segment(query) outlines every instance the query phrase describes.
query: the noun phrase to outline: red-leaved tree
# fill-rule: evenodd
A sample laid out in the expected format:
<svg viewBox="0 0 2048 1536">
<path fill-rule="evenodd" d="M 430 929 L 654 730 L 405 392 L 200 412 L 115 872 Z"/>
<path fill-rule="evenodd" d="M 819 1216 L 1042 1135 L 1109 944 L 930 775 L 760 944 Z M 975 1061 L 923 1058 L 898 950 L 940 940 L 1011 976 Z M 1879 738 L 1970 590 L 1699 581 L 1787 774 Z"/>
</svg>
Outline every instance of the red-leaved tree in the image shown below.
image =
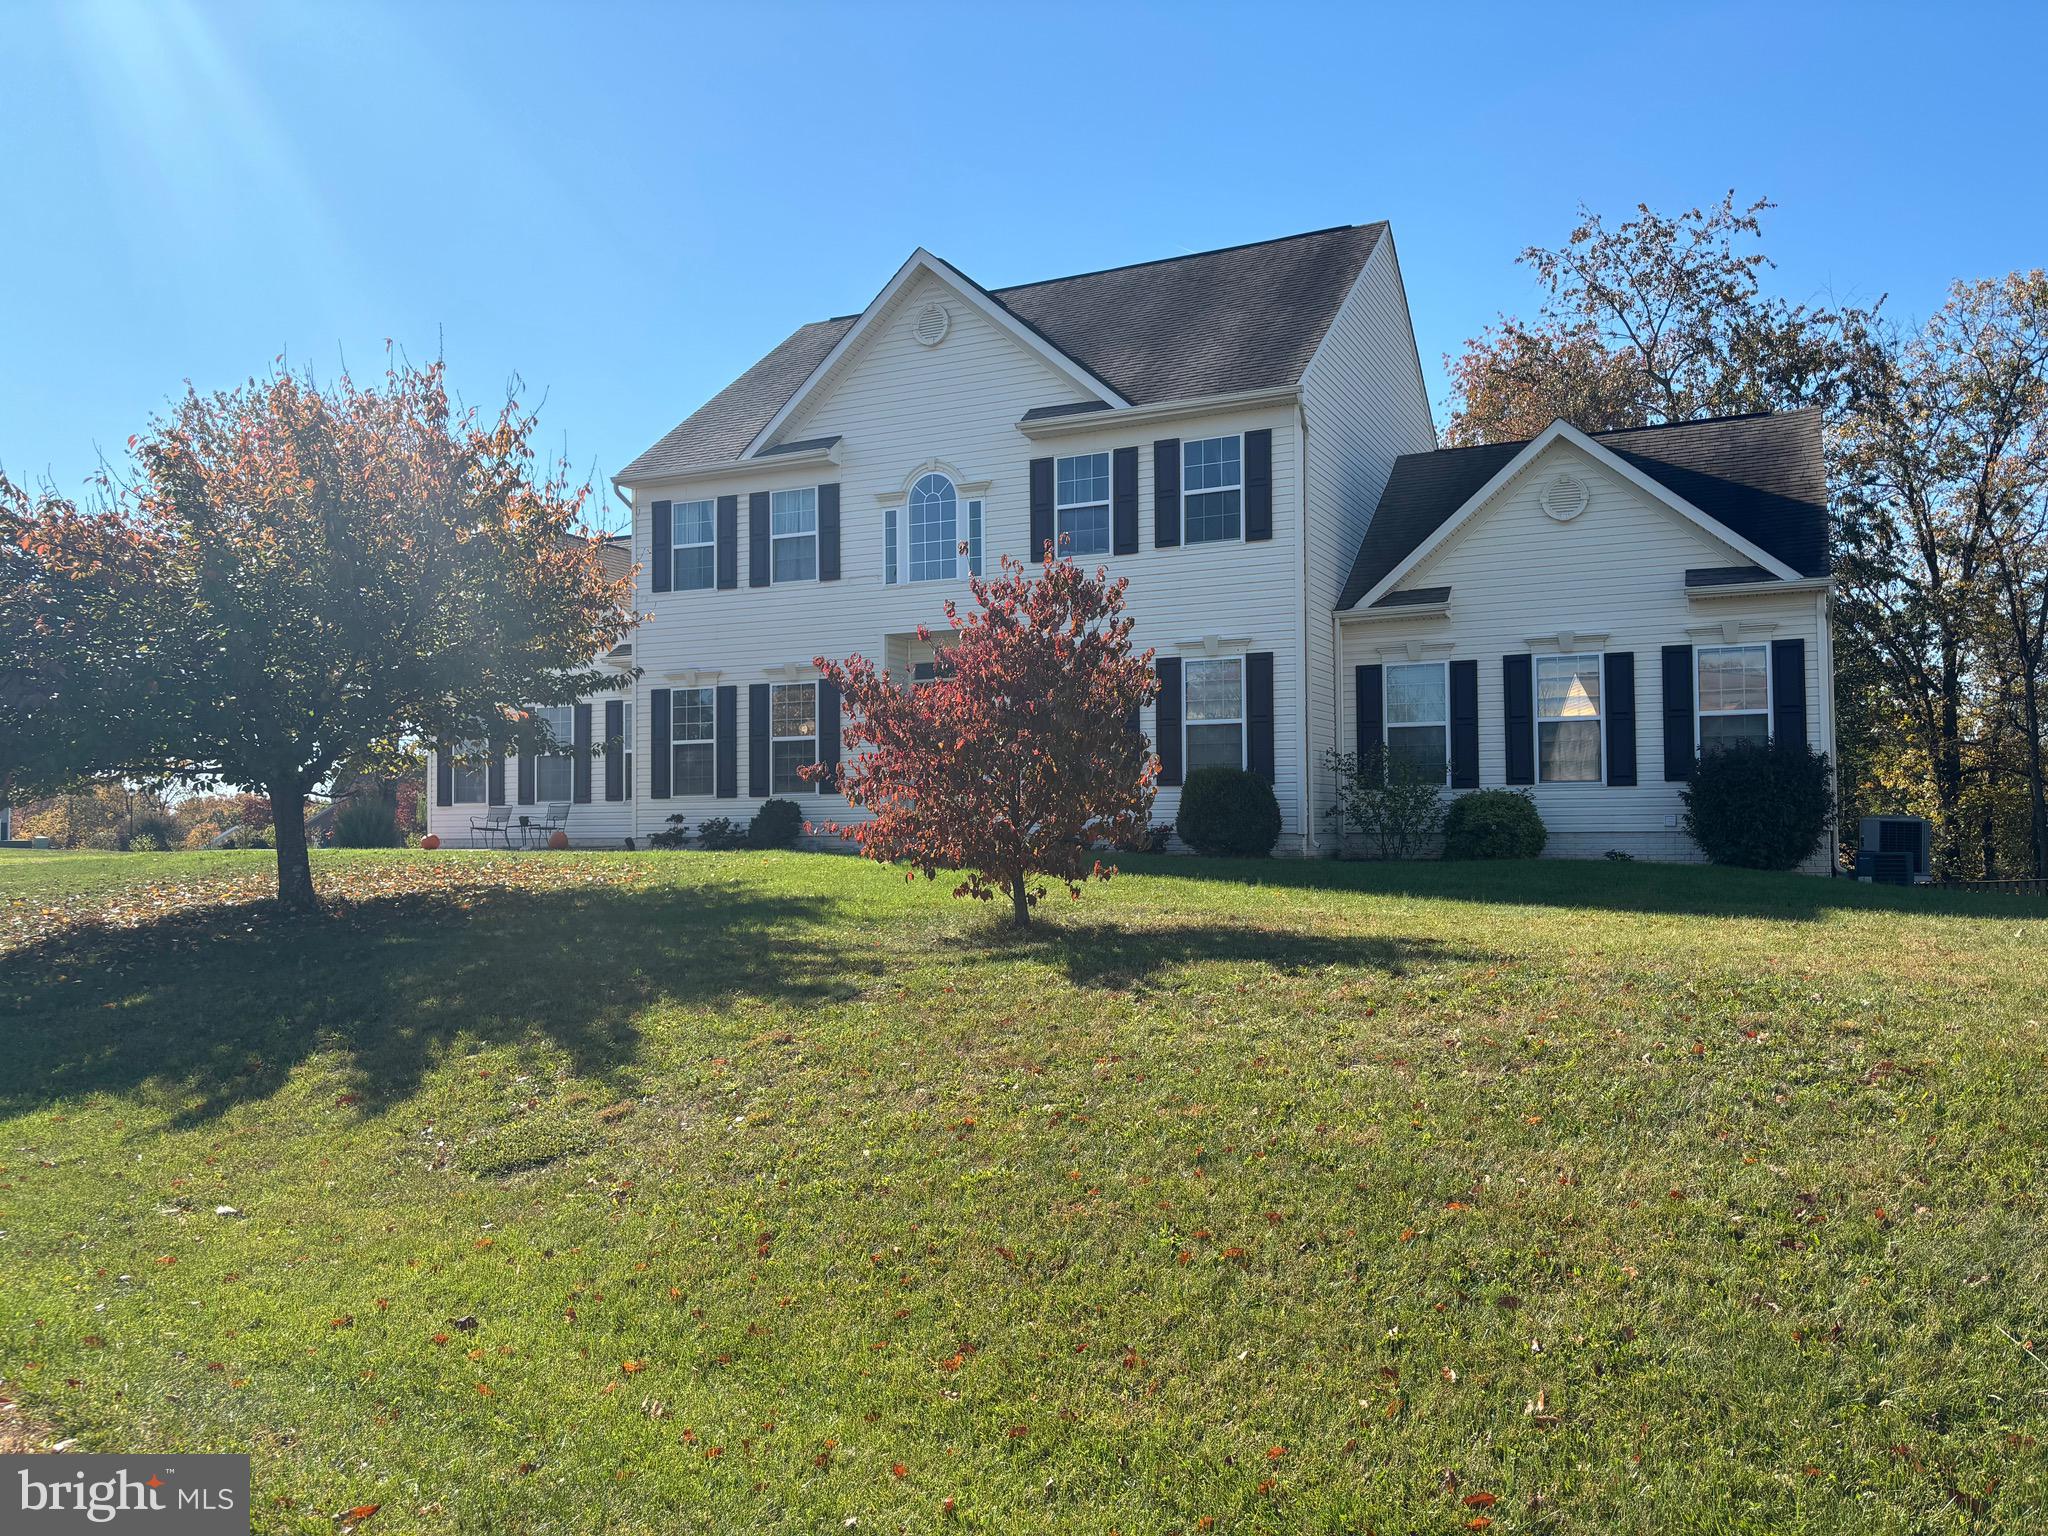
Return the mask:
<svg viewBox="0 0 2048 1536">
<path fill-rule="evenodd" d="M 1124 604 L 1125 583 L 1049 557 L 1036 574 L 1006 558 L 996 576 L 969 583 L 979 610 L 963 617 L 952 601 L 945 606 L 953 636 L 931 681 L 909 687 L 858 654 L 841 663 L 818 657 L 817 666 L 843 693 L 848 758 L 837 767 L 839 790 L 872 819 L 830 827 L 877 861 L 907 864 L 932 879 L 940 869 L 963 872 L 954 894 L 984 900 L 1007 893 L 1019 928 L 1053 879 L 1078 898 L 1083 882 L 1113 873 L 1096 856 L 1103 845 L 1130 845 L 1144 832 L 1159 766 L 1136 727 L 1138 709 L 1155 694 L 1150 651 L 1133 652 Z"/>
</svg>

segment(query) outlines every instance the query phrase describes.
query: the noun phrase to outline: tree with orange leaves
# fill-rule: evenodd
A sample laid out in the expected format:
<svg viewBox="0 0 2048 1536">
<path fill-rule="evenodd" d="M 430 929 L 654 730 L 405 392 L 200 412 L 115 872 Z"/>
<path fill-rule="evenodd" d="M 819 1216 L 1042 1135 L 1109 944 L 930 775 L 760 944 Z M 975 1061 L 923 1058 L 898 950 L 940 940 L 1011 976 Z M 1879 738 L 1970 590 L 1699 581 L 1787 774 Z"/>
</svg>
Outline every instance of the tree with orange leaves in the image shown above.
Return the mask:
<svg viewBox="0 0 2048 1536">
<path fill-rule="evenodd" d="M 833 828 L 873 860 L 908 864 L 931 880 L 942 869 L 964 872 L 954 894 L 984 900 L 1007 894 L 1016 926 L 1023 927 L 1051 878 L 1078 897 L 1083 881 L 1109 877 L 1097 850 L 1135 842 L 1145 829 L 1159 764 L 1137 730 L 1138 711 L 1156 692 L 1149 651 L 1134 653 L 1124 606 L 1125 581 L 1087 572 L 1049 551 L 1038 573 L 1006 558 L 997 576 L 969 583 L 979 610 L 963 617 L 951 600 L 945 606 L 953 640 L 940 651 L 933 679 L 910 687 L 860 656 L 815 662 L 844 698 L 846 761 L 809 770 L 815 778 L 837 777 L 838 792 L 871 815 L 868 820 Z"/>
<path fill-rule="evenodd" d="M 53 496 L 34 504 L 2 487 L 15 545 L 0 569 L 7 601 L 28 615 L 14 688 L 0 695 L 0 780 L 25 790 L 96 776 L 260 788 L 274 807 L 280 903 L 315 908 L 304 821 L 306 797 L 342 762 L 405 739 L 515 741 L 533 731 L 523 707 L 569 701 L 618 683 L 593 665 L 630 624 L 630 578 L 609 578 L 582 520 L 588 488 L 573 488 L 561 467 L 537 475 L 529 442 L 536 418 L 512 398 L 491 418 L 451 408 L 440 364 L 391 367 L 378 387 L 343 378 L 326 388 L 280 369 L 231 391 L 203 396 L 191 389 L 130 445 L 140 470 L 132 485 L 102 477 L 103 504 L 89 510 Z"/>
</svg>

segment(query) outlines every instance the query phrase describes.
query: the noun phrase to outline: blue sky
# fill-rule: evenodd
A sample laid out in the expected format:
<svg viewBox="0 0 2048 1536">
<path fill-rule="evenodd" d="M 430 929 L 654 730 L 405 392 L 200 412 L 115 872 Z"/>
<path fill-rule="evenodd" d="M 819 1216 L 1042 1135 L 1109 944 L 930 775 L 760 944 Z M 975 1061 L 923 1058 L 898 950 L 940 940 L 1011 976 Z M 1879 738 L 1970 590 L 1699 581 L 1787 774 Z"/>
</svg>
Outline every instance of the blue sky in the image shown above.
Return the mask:
<svg viewBox="0 0 2048 1536">
<path fill-rule="evenodd" d="M 1924 315 L 1951 280 L 2048 262 L 2048 200 L 2036 99 L 2048 12 L 2029 8 L 1699 4 L 1529 8 L 1061 5 L 679 5 L 39 3 L 0 0 L 0 210 L 0 468 L 72 491 L 186 381 L 231 386 L 285 353 L 293 363 L 374 377 L 386 337 L 421 359 L 442 351 L 465 398 L 491 405 L 516 373 L 545 403 L 542 441 L 583 468 L 613 472 L 803 320 L 859 310 L 919 243 L 991 287 L 1378 217 L 1392 220 L 1434 400 L 1443 397 L 1442 354 L 1535 294 L 1514 253 L 1563 239 L 1579 201 L 1618 215 L 1640 199 L 1670 211 L 1735 189 L 1779 202 L 1767 230 L 1779 290 L 1798 298 L 1890 296 L 1895 314 Z"/>
</svg>

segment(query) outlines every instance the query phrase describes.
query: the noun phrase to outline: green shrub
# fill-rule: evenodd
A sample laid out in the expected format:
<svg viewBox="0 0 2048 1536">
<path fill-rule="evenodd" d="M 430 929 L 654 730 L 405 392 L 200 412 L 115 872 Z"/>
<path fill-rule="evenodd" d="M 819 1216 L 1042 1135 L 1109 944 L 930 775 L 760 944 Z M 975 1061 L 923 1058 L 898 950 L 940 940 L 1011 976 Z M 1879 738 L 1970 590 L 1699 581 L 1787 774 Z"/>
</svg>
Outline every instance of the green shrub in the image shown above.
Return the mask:
<svg viewBox="0 0 2048 1536">
<path fill-rule="evenodd" d="M 709 851 L 728 851 L 749 847 L 750 825 L 722 816 L 708 819 L 700 825 L 696 834 L 698 846 Z"/>
<path fill-rule="evenodd" d="M 1703 755 L 1682 792 L 1684 830 L 1713 863 L 1785 871 L 1813 856 L 1832 820 L 1832 785 L 1828 758 L 1802 744 L 1774 741 L 1768 744 L 1737 744 Z"/>
<path fill-rule="evenodd" d="M 1181 839 L 1201 855 L 1262 858 L 1270 854 L 1281 831 L 1281 815 L 1273 789 L 1262 779 L 1248 771 L 1217 766 L 1199 769 L 1188 775 L 1182 790 L 1175 829 Z"/>
<path fill-rule="evenodd" d="M 400 838 L 394 809 L 378 797 L 349 799 L 340 807 L 333 821 L 334 846 L 345 848 L 385 848 L 399 846 Z"/>
<path fill-rule="evenodd" d="M 1340 835 L 1351 831 L 1369 840 L 1381 859 L 1412 859 L 1426 852 L 1443 829 L 1445 813 L 1442 770 L 1430 774 L 1409 763 L 1390 763 L 1383 750 L 1373 750 L 1361 758 L 1357 753 L 1330 751 L 1325 759 L 1336 781 L 1337 803 L 1326 814 L 1339 822 Z"/>
<path fill-rule="evenodd" d="M 756 814 L 748 830 L 747 841 L 749 846 L 762 849 L 790 848 L 795 846 L 804 829 L 805 817 L 800 807 L 790 799 L 768 799 Z"/>
<path fill-rule="evenodd" d="M 1462 795 L 1452 801 L 1445 818 L 1443 834 L 1443 857 L 1447 859 L 1521 859 L 1538 857 L 1547 842 L 1547 831 L 1529 792 L 1487 788 Z"/>
<path fill-rule="evenodd" d="M 134 817 L 130 826 L 127 846 L 132 851 L 166 851 L 179 846 L 182 840 L 177 822 L 169 813 L 145 812 Z"/>
</svg>

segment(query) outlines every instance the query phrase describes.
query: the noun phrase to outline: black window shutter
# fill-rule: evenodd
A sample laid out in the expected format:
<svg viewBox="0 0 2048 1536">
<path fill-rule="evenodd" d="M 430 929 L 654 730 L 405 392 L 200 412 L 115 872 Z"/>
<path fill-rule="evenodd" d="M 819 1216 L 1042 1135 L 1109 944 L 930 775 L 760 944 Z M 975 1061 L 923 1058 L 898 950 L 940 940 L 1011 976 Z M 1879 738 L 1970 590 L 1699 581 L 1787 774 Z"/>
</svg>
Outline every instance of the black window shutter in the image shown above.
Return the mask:
<svg viewBox="0 0 2048 1536">
<path fill-rule="evenodd" d="M 1383 747 L 1384 704 L 1382 667 L 1377 664 L 1355 666 L 1355 749 L 1361 768 L 1370 763 Z"/>
<path fill-rule="evenodd" d="M 837 581 L 841 574 L 840 503 L 840 486 L 837 482 L 817 486 L 818 576 L 819 581 Z"/>
<path fill-rule="evenodd" d="M 1162 763 L 1158 780 L 1161 785 L 1180 785 L 1183 779 L 1182 732 L 1182 665 L 1179 657 L 1160 657 L 1155 659 L 1155 672 L 1159 685 L 1156 706 L 1155 748 Z"/>
<path fill-rule="evenodd" d="M 1163 439 L 1154 443 L 1154 548 L 1179 546 L 1181 533 L 1181 447 L 1179 439 Z"/>
<path fill-rule="evenodd" d="M 501 806 L 505 804 L 505 768 L 503 752 L 493 751 L 488 759 L 487 780 L 487 803 L 492 806 Z"/>
<path fill-rule="evenodd" d="M 671 690 L 664 688 L 650 690 L 648 710 L 650 798 L 669 799 L 672 793 L 671 712 Z"/>
<path fill-rule="evenodd" d="M 1027 566 L 1039 564 L 1044 560 L 1046 545 L 1054 539 L 1054 458 L 1040 458 L 1029 461 L 1030 528 Z"/>
<path fill-rule="evenodd" d="M 769 585 L 771 578 L 770 499 L 769 492 L 751 492 L 749 503 L 749 527 L 750 587 L 764 587 Z"/>
<path fill-rule="evenodd" d="M 518 754 L 517 779 L 517 800 L 520 805 L 533 805 L 536 800 L 536 753 L 530 749 Z"/>
<path fill-rule="evenodd" d="M 1246 660 L 1246 760 L 1248 770 L 1270 786 L 1275 782 L 1275 717 L 1274 654 L 1270 652 L 1248 653 Z"/>
<path fill-rule="evenodd" d="M 1806 745 L 1806 687 L 1804 665 L 1804 641 L 1798 638 L 1774 640 L 1771 646 L 1772 736 L 1775 741 Z"/>
<path fill-rule="evenodd" d="M 673 564 L 672 503 L 668 500 L 657 500 L 652 505 L 652 528 L 649 555 L 651 590 L 655 592 L 666 592 L 671 590 Z"/>
<path fill-rule="evenodd" d="M 604 747 L 605 770 L 604 781 L 604 797 L 608 802 L 624 800 L 624 744 L 622 738 L 624 710 L 623 700 L 613 699 L 605 702 Z"/>
<path fill-rule="evenodd" d="M 587 703 L 579 703 L 574 707 L 573 728 L 573 800 L 577 803 L 590 803 L 592 799 L 592 706 Z"/>
<path fill-rule="evenodd" d="M 1450 780 L 1452 789 L 1473 789 L 1479 786 L 1479 738 L 1477 660 L 1466 659 L 1449 662 Z"/>
<path fill-rule="evenodd" d="M 1247 541 L 1271 540 L 1273 531 L 1272 508 L 1272 433 L 1270 429 L 1245 432 L 1243 440 L 1244 455 L 1245 537 Z"/>
<path fill-rule="evenodd" d="M 1690 777 L 1695 759 L 1693 712 L 1693 647 L 1687 644 L 1662 647 L 1662 707 L 1664 750 L 1664 777 L 1666 781 L 1683 781 Z"/>
<path fill-rule="evenodd" d="M 737 686 L 723 685 L 716 689 L 715 793 L 718 798 L 733 799 L 738 795 L 737 764 Z"/>
<path fill-rule="evenodd" d="M 1626 787 L 1638 784 L 1634 666 L 1633 652 L 1611 652 L 1606 654 L 1604 664 L 1607 782 L 1611 786 Z"/>
<path fill-rule="evenodd" d="M 1135 554 L 1139 548 L 1138 515 L 1138 451 L 1135 446 L 1113 450 L 1112 492 L 1113 553 L 1117 555 Z"/>
<path fill-rule="evenodd" d="M 444 745 L 437 749 L 435 756 L 436 760 L 436 805 L 444 807 L 452 804 L 452 749 Z"/>
<path fill-rule="evenodd" d="M 1532 658 L 1525 653 L 1503 656 L 1505 782 L 1512 785 L 1529 785 L 1535 782 L 1533 671 Z"/>
<path fill-rule="evenodd" d="M 770 769 L 771 744 L 770 725 L 770 685 L 765 683 L 750 684 L 750 729 L 749 796 L 755 798 L 766 798 L 770 793 L 771 776 Z"/>
<path fill-rule="evenodd" d="M 841 690 L 835 682 L 821 679 L 818 685 L 818 761 L 832 771 L 818 782 L 821 791 L 835 793 L 838 789 L 837 769 L 841 759 Z"/>
<path fill-rule="evenodd" d="M 738 498 L 736 494 L 717 497 L 716 506 L 716 583 L 719 590 L 730 590 L 738 587 L 737 564 L 738 541 L 737 516 Z"/>
</svg>

